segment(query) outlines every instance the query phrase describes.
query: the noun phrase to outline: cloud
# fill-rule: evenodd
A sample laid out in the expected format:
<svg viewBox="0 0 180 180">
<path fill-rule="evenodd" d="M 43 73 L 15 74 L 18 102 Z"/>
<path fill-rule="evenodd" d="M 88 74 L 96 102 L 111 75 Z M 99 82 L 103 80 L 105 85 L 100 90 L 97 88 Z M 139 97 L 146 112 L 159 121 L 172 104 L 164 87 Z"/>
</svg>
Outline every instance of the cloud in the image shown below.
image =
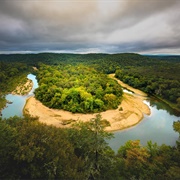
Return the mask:
<svg viewBox="0 0 180 180">
<path fill-rule="evenodd" d="M 170 49 L 174 52 L 180 48 L 180 44 L 178 40 L 180 39 L 180 27 L 179 23 L 180 13 L 180 0 L 163 0 L 152 1 L 144 0 L 139 1 L 125 0 L 117 1 L 103 0 L 82 1 L 68 0 L 65 1 L 61 0 L 25 0 L 27 1 L 16 0 L 12 1 L 8 0 L 2 0 L 0 8 L 0 49 L 4 51 L 54 51 L 69 51 L 80 52 L 83 50 L 87 52 L 90 51 L 105 52 L 137 52 L 150 51 L 165 50 Z"/>
</svg>

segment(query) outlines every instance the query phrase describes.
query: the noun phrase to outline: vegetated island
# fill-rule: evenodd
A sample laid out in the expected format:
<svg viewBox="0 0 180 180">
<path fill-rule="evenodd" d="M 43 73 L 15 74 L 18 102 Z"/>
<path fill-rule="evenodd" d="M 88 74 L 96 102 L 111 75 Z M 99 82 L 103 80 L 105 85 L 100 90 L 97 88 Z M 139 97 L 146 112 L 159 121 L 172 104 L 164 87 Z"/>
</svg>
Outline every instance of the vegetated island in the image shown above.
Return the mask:
<svg viewBox="0 0 180 180">
<path fill-rule="evenodd" d="M 110 126 L 106 127 L 107 132 L 108 131 L 114 131 L 124 129 L 135 125 L 140 122 L 143 118 L 144 114 L 149 115 L 150 115 L 150 108 L 142 101 L 147 98 L 147 94 L 137 89 L 131 87 L 118 80 L 114 78 L 114 74 L 112 74 L 108 75 L 112 78 L 117 80 L 118 83 L 122 86 L 135 93 L 134 95 L 129 94 L 127 93 L 123 93 L 123 96 L 121 104 L 116 109 L 108 110 L 101 112 L 100 113 L 103 119 L 105 119 L 109 121 L 110 122 Z M 34 97 L 31 97 L 27 99 L 26 104 L 24 108 L 24 113 L 30 115 L 39 117 L 39 121 L 46 124 L 51 125 L 55 125 L 53 126 L 64 128 L 69 127 L 75 122 L 79 120 L 86 122 L 95 117 L 98 113 L 87 113 L 89 114 L 73 113 L 68 111 L 62 110 L 53 109 L 49 108 L 44 105 Z"/>
</svg>

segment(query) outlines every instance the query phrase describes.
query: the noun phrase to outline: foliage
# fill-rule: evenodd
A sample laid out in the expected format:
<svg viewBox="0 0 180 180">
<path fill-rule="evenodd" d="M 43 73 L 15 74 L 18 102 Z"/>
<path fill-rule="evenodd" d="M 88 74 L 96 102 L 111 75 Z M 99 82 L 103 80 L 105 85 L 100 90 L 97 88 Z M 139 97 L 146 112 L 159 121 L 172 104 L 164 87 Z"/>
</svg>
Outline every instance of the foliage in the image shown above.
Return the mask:
<svg viewBox="0 0 180 180">
<path fill-rule="evenodd" d="M 117 158 L 119 158 L 119 167 L 122 169 L 119 169 L 119 176 L 124 178 L 127 179 L 160 179 L 165 179 L 169 180 L 174 179 L 179 179 L 180 175 L 180 167 L 179 154 L 180 152 L 177 148 L 164 145 L 159 146 L 158 147 L 156 143 L 154 144 L 150 141 L 151 142 L 147 142 L 147 146 L 145 147 L 141 146 L 139 141 L 133 141 L 129 140 L 125 145 L 120 147 L 119 152 L 118 150 Z"/>
<path fill-rule="evenodd" d="M 109 147 L 106 141 L 107 138 L 112 138 L 112 134 L 104 131 L 104 129 L 108 124 L 107 120 L 103 120 L 99 114 L 96 117 L 85 123 L 79 122 L 69 129 L 62 129 L 39 123 L 36 118 L 28 117 L 21 118 L 17 117 L 13 117 L 5 120 L 0 119 L 0 179 L 81 179 L 90 179 L 95 180 L 108 179 L 112 180 L 123 179 L 162 179 L 171 180 L 180 178 L 180 151 L 179 140 L 177 143 L 177 147 L 172 147 L 165 145 L 158 146 L 155 142 L 154 145 L 151 141 L 147 142 L 147 146 L 142 146 L 138 140 L 133 141 L 129 141 L 124 145 L 120 147 L 117 154 Z M 179 133 L 180 120 L 174 123 L 174 130 Z"/>
<path fill-rule="evenodd" d="M 173 126 L 175 131 L 179 133 L 180 135 L 180 120 L 176 122 L 174 122 Z"/>
<path fill-rule="evenodd" d="M 36 118 L 26 117 L 21 118 L 15 117 L 4 120 L 0 119 L 0 179 L 108 179 L 112 180 L 123 179 L 165 179 L 169 180 L 176 179 L 180 179 L 180 140 L 177 141 L 177 146 L 173 147 L 165 145 L 158 146 L 157 143 L 147 142 L 147 146 L 142 146 L 138 140 L 134 141 L 129 141 L 123 146 L 121 146 L 117 154 L 110 148 L 106 142 L 106 138 L 111 138 L 111 134 L 104 131 L 104 127 L 109 124 L 98 116 L 85 123 L 80 123 L 70 129 L 61 129 L 39 123 Z M 40 86 L 35 95 L 46 105 L 53 108 L 62 108 L 76 112 L 95 112 L 104 110 L 107 108 L 116 108 L 120 100 L 122 93 L 121 89 L 115 81 L 108 79 L 104 73 L 114 73 L 116 70 L 116 76 L 125 82 L 148 93 L 162 98 L 180 106 L 180 84 L 179 73 L 180 65 L 179 56 L 159 57 L 148 57 L 130 53 L 122 54 L 62 54 L 42 53 L 38 54 L 0 55 L 0 85 L 1 89 L 0 106 L 5 103 L 4 97 L 4 93 L 11 92 L 21 80 L 25 78 L 28 71 L 31 66 L 35 66 L 40 69 L 37 74 Z M 180 121 L 174 122 L 174 130 L 180 134 Z"/>
<path fill-rule="evenodd" d="M 179 133 L 179 141 L 177 141 L 177 146 L 180 152 L 180 120 L 178 120 L 178 121 L 173 123 L 174 131 Z M 180 159 L 179 158 L 179 160 L 180 160 Z"/>
<path fill-rule="evenodd" d="M 34 66 L 40 68 L 42 64 L 53 65 L 57 66 L 77 65 L 82 64 L 87 67 L 87 66 L 95 69 L 99 72 L 102 72 L 107 74 L 116 72 L 116 76 L 126 83 L 130 85 L 140 89 L 148 93 L 159 97 L 174 104 L 178 109 L 180 106 L 180 102 L 178 98 L 180 97 L 180 93 L 179 91 L 180 87 L 179 83 L 180 81 L 179 76 L 180 78 L 180 56 L 144 56 L 137 54 L 132 53 L 110 54 L 68 54 L 42 53 L 37 54 L 20 54 L 0 55 L 0 63 L 10 64 L 11 63 L 18 63 L 25 64 L 29 67 Z M 4 73 L 0 73 L 0 79 L 4 79 Z M 16 68 L 14 69 L 12 65 L 12 73 L 14 73 Z M 120 68 L 121 72 L 118 72 Z"/>
<path fill-rule="evenodd" d="M 180 63 L 171 63 L 164 61 L 166 62 L 160 62 L 153 65 L 147 67 L 146 65 L 140 66 L 135 68 L 134 66 L 130 66 L 126 68 L 116 70 L 116 77 L 120 79 L 124 82 L 136 88 L 140 89 L 149 94 L 159 97 L 168 101 L 172 103 L 176 104 L 176 107 L 179 108 L 180 100 L 179 101 L 180 93 L 180 70 L 179 72 L 180 67 Z M 156 67 L 156 66 L 158 66 L 158 71 Z"/>
<path fill-rule="evenodd" d="M 61 66 L 52 66 L 42 65 L 38 72 L 37 76 L 39 83 L 39 87 L 35 91 L 35 95 L 37 99 L 50 108 L 54 108 L 67 110 L 73 112 L 73 113 L 78 112 L 82 113 L 93 112 L 97 112 L 102 111 L 108 109 L 112 109 L 117 108 L 120 103 L 121 98 L 122 94 L 122 90 L 120 86 L 116 81 L 109 78 L 104 74 L 97 72 L 95 69 L 84 66 L 83 65 L 75 66 L 68 65 L 63 67 Z"/>
<path fill-rule="evenodd" d="M 26 64 L 22 63 L 17 63 L 19 62 L 14 63 L 10 63 L 0 62 L 0 79 L 1 93 L 4 92 L 6 92 L 14 90 L 17 85 L 17 84 L 20 80 L 24 80 L 29 69 L 28 68 Z"/>
<path fill-rule="evenodd" d="M 0 60 L 0 110 L 6 105 L 5 94 L 6 94 L 13 91 L 17 86 L 19 83 L 20 82 L 24 82 L 22 81 L 26 80 L 27 73 L 29 70 L 29 69 L 26 64 L 22 63 L 17 63 L 19 62 L 13 63 L 1 62 Z"/>
<path fill-rule="evenodd" d="M 2 110 L 5 105 L 6 103 L 6 100 L 4 96 L 2 94 L 0 97 L 0 114 L 1 112 L 1 108 Z"/>
<path fill-rule="evenodd" d="M 66 132 L 64 130 L 42 124 L 30 117 L 26 117 L 22 119 L 18 117 L 14 117 L 4 121 L 0 120 L 0 135 L 1 140 L 0 151 L 0 178 L 3 179 L 5 178 L 22 179 L 83 179 L 84 176 L 81 170 L 84 164 L 73 152 L 73 147 L 68 140 Z"/>
<path fill-rule="evenodd" d="M 136 54 L 131 53 L 113 54 L 66 54 L 44 53 L 37 54 L 22 54 L 0 55 L 0 63 L 4 63 L 10 65 L 10 63 L 18 63 L 25 64 L 29 67 L 31 66 L 35 66 L 39 68 L 42 64 L 66 66 L 67 65 L 76 65 L 83 64 L 83 65 L 95 68 L 98 72 L 100 71 L 106 73 L 114 73 L 116 72 L 116 76 L 120 78 L 123 81 L 137 88 L 139 88 L 146 92 L 160 97 L 176 104 L 179 104 L 178 98 L 180 97 L 179 92 L 179 86 L 180 76 L 179 72 L 180 66 L 180 56 L 144 56 Z M 15 74 L 17 68 L 12 66 L 12 72 L 5 74 L 0 71 L 0 78 L 5 80 L 4 75 L 11 74 Z M 117 70 L 119 69 L 123 70 L 121 73 Z"/>
<path fill-rule="evenodd" d="M 105 140 L 105 139 L 109 139 L 112 138 L 112 134 L 107 132 L 103 129 L 107 126 L 109 126 L 109 122 L 105 120 L 102 120 L 101 115 L 99 114 L 94 118 L 93 118 L 88 122 L 84 123 L 80 121 L 74 125 L 74 127 L 69 130 L 68 130 L 71 143 L 74 145 L 76 155 L 85 161 L 85 167 L 86 175 L 88 179 L 96 179 L 100 178 L 105 171 L 107 162 L 109 165 L 107 166 L 111 167 L 112 165 L 111 157 L 113 157 L 114 153 Z M 104 179 L 106 176 L 106 174 L 104 174 Z"/>
</svg>

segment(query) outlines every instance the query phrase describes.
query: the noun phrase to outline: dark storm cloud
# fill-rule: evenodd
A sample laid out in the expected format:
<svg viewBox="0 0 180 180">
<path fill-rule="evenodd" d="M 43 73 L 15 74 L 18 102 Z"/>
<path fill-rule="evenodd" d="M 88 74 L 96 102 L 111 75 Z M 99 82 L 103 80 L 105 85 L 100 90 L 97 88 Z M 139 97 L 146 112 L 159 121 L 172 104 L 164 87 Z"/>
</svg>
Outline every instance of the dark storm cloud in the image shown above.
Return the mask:
<svg viewBox="0 0 180 180">
<path fill-rule="evenodd" d="M 46 51 L 61 50 L 78 52 L 83 51 L 87 51 L 108 52 L 145 52 L 159 50 L 159 52 L 165 51 L 169 48 L 172 52 L 179 53 L 180 47 L 180 25 L 179 21 L 180 15 L 180 1 L 172 0 L 139 0 L 113 1 L 107 0 L 85 1 L 77 1 L 69 0 L 65 1 L 41 0 L 16 0 L 12 1 L 8 0 L 2 0 L 0 7 L 0 51 Z"/>
</svg>

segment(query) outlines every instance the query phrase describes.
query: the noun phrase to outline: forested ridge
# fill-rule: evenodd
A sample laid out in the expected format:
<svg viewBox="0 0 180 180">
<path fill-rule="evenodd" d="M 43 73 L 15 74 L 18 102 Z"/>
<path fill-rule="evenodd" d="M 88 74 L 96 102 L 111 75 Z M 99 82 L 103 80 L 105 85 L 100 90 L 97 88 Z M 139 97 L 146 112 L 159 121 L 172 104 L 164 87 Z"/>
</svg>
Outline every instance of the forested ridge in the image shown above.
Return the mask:
<svg viewBox="0 0 180 180">
<path fill-rule="evenodd" d="M 176 147 L 164 145 L 159 146 L 155 143 L 149 141 L 146 146 L 142 146 L 138 140 L 133 141 L 129 141 L 119 148 L 118 152 L 116 154 L 108 145 L 106 140 L 113 137 L 112 133 L 105 132 L 104 129 L 108 124 L 107 120 L 102 120 L 100 115 L 97 115 L 96 117 L 85 123 L 80 122 L 75 124 L 71 129 L 62 129 L 40 123 L 37 118 L 25 117 L 15 117 L 3 120 L 0 119 L 0 179 L 70 179 L 74 180 L 78 179 L 83 180 L 87 179 L 91 180 L 100 179 L 108 180 L 141 179 L 150 179 L 157 180 L 161 179 L 166 180 L 176 180 L 180 179 L 180 141 L 177 141 Z M 174 123 L 174 130 L 180 133 L 180 121 Z"/>
</svg>

